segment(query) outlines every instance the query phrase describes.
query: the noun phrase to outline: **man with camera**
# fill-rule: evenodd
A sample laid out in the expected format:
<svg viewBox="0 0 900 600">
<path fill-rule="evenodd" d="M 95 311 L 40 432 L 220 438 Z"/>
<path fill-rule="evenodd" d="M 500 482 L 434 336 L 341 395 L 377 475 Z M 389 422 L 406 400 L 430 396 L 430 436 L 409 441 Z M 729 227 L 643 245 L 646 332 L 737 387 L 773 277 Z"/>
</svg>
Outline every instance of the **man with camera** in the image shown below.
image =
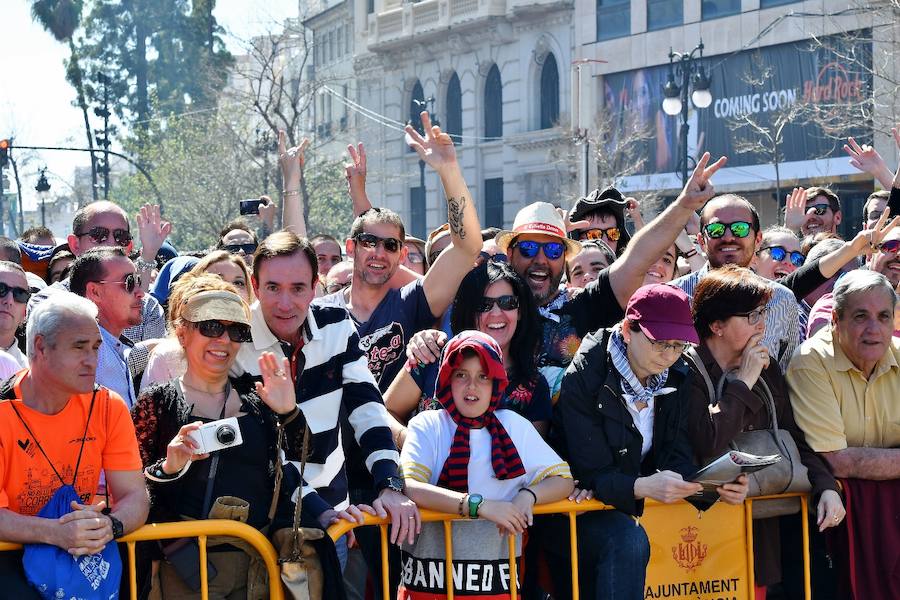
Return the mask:
<svg viewBox="0 0 900 600">
<path fill-rule="evenodd" d="M 0 391 L 0 531 L 0 539 L 27 544 L 44 544 L 59 547 L 76 558 L 101 552 L 108 543 L 144 524 L 149 506 L 134 429 L 127 407 L 115 393 L 95 385 L 97 350 L 101 343 L 96 307 L 87 300 L 63 291 L 38 306 L 30 316 L 27 332 L 27 353 L 31 366 L 5 383 Z M 7 598 L 41 598 L 27 582 L 21 552 L 0 552 L 0 585 Z M 80 501 L 71 501 L 71 511 L 55 519 L 36 516 L 61 488 L 72 484 Z M 116 499 L 111 512 L 104 510 L 107 502 L 96 497 L 101 472 L 105 473 L 109 494 Z M 38 565 L 49 572 L 52 565 Z"/>
</svg>

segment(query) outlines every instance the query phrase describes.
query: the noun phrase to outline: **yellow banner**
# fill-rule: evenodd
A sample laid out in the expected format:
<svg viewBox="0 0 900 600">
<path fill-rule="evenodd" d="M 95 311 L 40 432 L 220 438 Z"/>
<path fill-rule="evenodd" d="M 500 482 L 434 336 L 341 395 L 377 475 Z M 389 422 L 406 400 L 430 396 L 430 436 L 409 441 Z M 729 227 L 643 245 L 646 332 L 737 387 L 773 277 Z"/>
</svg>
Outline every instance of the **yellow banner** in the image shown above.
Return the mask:
<svg viewBox="0 0 900 600">
<path fill-rule="evenodd" d="M 651 547 L 651 554 L 644 599 L 691 600 L 752 600 L 752 595 L 748 595 L 747 535 L 743 506 L 734 506 L 718 502 L 712 509 L 698 515 L 698 510 L 686 503 L 648 506 L 641 521 L 649 536 Z"/>
</svg>

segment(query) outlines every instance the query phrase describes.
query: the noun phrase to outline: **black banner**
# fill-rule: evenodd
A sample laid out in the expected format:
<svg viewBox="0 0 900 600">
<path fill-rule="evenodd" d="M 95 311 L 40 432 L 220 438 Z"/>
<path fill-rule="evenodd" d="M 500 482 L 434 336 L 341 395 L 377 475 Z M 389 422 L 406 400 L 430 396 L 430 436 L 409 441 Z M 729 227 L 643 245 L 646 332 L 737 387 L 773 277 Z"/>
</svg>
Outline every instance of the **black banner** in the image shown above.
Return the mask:
<svg viewBox="0 0 900 600">
<path fill-rule="evenodd" d="M 810 106 L 836 114 L 853 114 L 848 108 L 871 98 L 871 34 L 869 30 L 860 30 L 846 35 L 821 38 L 818 43 L 808 40 L 744 51 L 736 54 L 702 58 L 700 62 L 712 75 L 712 105 L 699 111 L 689 102 L 689 155 L 697 157 L 704 151 L 729 157 L 729 168 L 772 163 L 758 132 L 747 127 L 734 131 L 729 125 L 749 118 L 765 129 L 772 129 L 780 115 L 791 116 L 784 129 L 781 162 L 808 161 L 845 156 L 835 136 L 852 135 L 864 141 L 871 140 L 871 124 L 857 121 L 847 128 L 825 134 L 822 119 L 809 119 Z M 633 71 L 609 74 L 604 77 L 604 102 L 607 118 L 613 119 L 607 150 L 613 151 L 622 142 L 615 137 L 637 130 L 644 132 L 639 155 L 644 159 L 637 175 L 677 172 L 679 155 L 678 131 L 682 117 L 666 115 L 662 110 L 663 88 L 670 68 L 667 64 Z M 757 151 L 744 147 L 741 141 L 757 144 Z M 803 176 L 800 169 L 794 176 Z"/>
</svg>

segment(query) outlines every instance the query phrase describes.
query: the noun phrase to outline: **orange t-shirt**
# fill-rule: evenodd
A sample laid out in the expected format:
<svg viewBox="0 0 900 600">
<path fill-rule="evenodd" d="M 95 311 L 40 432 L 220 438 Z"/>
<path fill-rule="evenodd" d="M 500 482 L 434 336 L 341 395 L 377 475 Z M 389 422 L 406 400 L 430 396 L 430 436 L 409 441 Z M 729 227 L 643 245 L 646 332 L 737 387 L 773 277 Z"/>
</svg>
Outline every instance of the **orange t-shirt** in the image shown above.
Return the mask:
<svg viewBox="0 0 900 600">
<path fill-rule="evenodd" d="M 48 415 L 29 408 L 22 401 L 20 383 L 27 373 L 27 368 L 15 376 L 13 391 L 16 398 L 0 400 L 0 506 L 22 515 L 35 516 L 62 484 L 13 408 L 13 403 L 66 484 L 71 484 L 92 397 L 91 393 L 72 396 L 62 411 L 54 415 Z M 120 396 L 103 387 L 97 391 L 75 484 L 76 490 L 83 502 L 90 502 L 96 494 L 101 471 L 138 470 L 142 468 L 134 428 L 127 406 Z"/>
</svg>

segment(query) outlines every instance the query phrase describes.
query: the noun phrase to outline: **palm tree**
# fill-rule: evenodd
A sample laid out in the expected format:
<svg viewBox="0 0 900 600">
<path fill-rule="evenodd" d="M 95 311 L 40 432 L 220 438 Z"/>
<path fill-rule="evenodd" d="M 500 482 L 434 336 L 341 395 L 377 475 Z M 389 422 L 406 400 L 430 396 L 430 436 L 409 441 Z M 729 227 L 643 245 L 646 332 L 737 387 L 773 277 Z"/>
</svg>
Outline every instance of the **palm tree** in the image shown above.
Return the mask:
<svg viewBox="0 0 900 600">
<path fill-rule="evenodd" d="M 75 88 L 77 95 L 77 102 L 83 114 L 87 143 L 90 150 L 93 200 L 97 200 L 96 159 L 93 150 L 93 140 L 83 79 L 83 72 L 80 66 L 78 52 L 74 42 L 74 34 L 80 25 L 83 4 L 83 0 L 33 0 L 31 10 L 33 19 L 52 35 L 58 42 L 69 44 L 70 56 L 67 62 L 67 79 Z"/>
</svg>

